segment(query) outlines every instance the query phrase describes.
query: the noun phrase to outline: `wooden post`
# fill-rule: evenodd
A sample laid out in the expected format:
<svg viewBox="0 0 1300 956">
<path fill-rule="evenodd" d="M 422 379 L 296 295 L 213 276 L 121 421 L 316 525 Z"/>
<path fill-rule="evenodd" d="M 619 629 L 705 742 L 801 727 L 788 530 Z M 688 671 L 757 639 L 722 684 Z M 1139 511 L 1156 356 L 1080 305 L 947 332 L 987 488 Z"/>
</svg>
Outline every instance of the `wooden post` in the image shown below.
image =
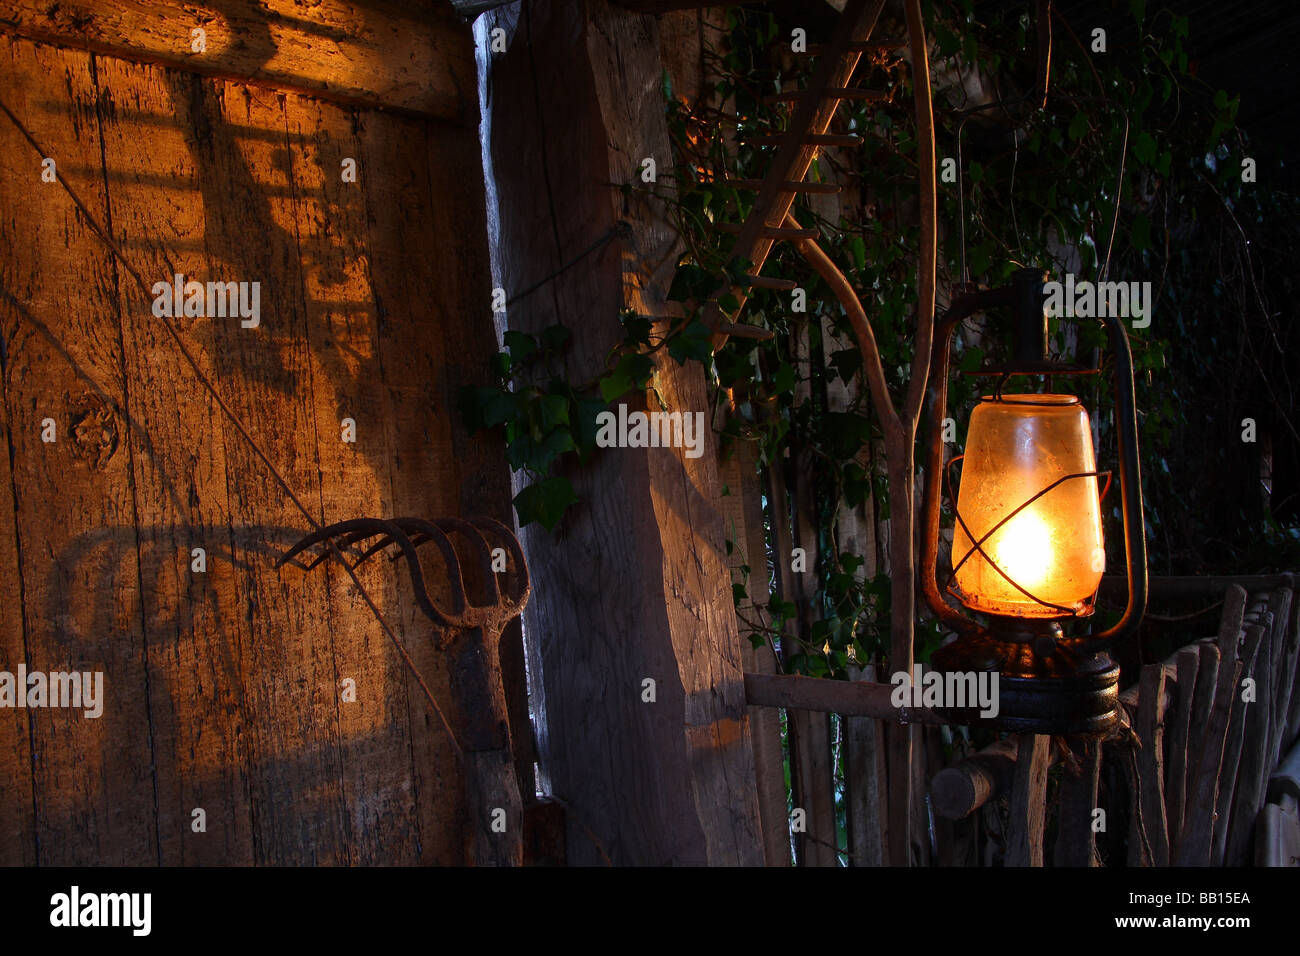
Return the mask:
<svg viewBox="0 0 1300 956">
<path fill-rule="evenodd" d="M 1046 784 L 1051 738 L 1045 735 L 1019 735 L 1018 755 L 1010 811 L 1010 832 L 1004 864 L 1009 867 L 1042 867 L 1044 862 L 1043 854 Z"/>
<path fill-rule="evenodd" d="M 1199 747 L 1193 786 L 1189 784 L 1187 809 L 1184 814 L 1184 823 L 1172 858 L 1177 866 L 1206 866 L 1212 861 L 1216 802 L 1220 774 L 1223 764 L 1225 742 L 1238 678 L 1243 669 L 1238 658 L 1238 641 L 1245 607 L 1246 593 L 1240 586 L 1232 585 L 1227 588 L 1218 636 L 1219 664 L 1212 708 Z"/>
<path fill-rule="evenodd" d="M 1164 788 L 1165 669 L 1161 663 L 1145 665 L 1142 672 L 1137 725 L 1136 729 L 1141 741 L 1137 764 L 1141 814 L 1149 843 L 1152 866 L 1167 866 L 1169 862 L 1169 840 Z"/>
<path fill-rule="evenodd" d="M 1194 645 L 1180 649 L 1175 657 L 1177 671 L 1175 711 L 1168 729 L 1165 790 L 1169 837 L 1173 842 L 1181 830 L 1186 799 L 1188 748 L 1201 654 L 1200 647 Z"/>
<path fill-rule="evenodd" d="M 1246 744 L 1247 722 L 1247 708 L 1255 706 L 1244 701 L 1242 682 L 1246 677 L 1254 675 L 1259 665 L 1261 643 L 1265 630 L 1258 625 L 1247 625 L 1244 629 L 1245 638 L 1240 649 L 1241 672 L 1236 682 L 1230 690 L 1231 710 L 1225 741 L 1222 764 L 1219 771 L 1217 797 L 1215 801 L 1214 833 L 1211 854 L 1211 865 L 1223 865 L 1231 819 L 1234 794 L 1238 784 L 1238 770 Z"/>
<path fill-rule="evenodd" d="M 1079 763 L 1079 774 L 1067 769 L 1061 779 L 1057 834 L 1054 850 L 1055 866 L 1092 867 L 1097 865 L 1093 824 L 1093 814 L 1097 804 L 1102 748 L 1100 742 L 1095 740 L 1085 740 L 1074 743 L 1072 750 Z"/>
<path fill-rule="evenodd" d="M 748 600 L 739 613 L 753 616 L 754 623 L 766 622 L 768 549 L 765 536 L 761 478 L 757 470 L 757 452 L 753 443 L 739 441 L 734 447 L 732 457 L 723 464 L 724 481 L 730 493 L 723 498 L 728 537 L 732 545 L 728 562 L 738 583 L 741 567 L 751 569 L 747 585 Z M 751 708 L 749 714 L 765 860 L 768 866 L 790 865 L 790 838 L 779 710 L 772 708 Z M 773 675 L 778 671 L 775 651 L 769 642 L 757 648 L 743 633 L 740 640 L 742 662 L 746 674 Z"/>
<path fill-rule="evenodd" d="M 764 859 L 749 721 L 741 674 L 741 652 L 726 560 L 716 448 L 711 431 L 702 457 L 686 458 L 682 449 L 606 449 L 570 475 L 581 501 L 553 534 L 531 525 L 523 534 L 536 587 L 525 622 L 543 783 L 566 803 L 571 863 L 612 863 L 761 864 Z M 677 259 L 678 241 L 660 205 L 646 196 L 636 175 L 644 156 L 655 157 L 660 170 L 670 165 L 670 144 L 658 89 L 662 73 L 656 19 L 600 4 L 539 1 L 486 14 L 508 33 L 507 51 L 490 59 L 488 129 L 498 203 L 495 269 L 508 296 L 537 287 L 506 310 L 509 327 L 534 332 L 561 321 L 575 333 L 568 354 L 569 378 L 578 382 L 602 373 L 609 350 L 620 338 L 617 316 L 625 307 L 647 316 L 668 315 L 666 293 Z M 657 393 L 673 410 L 708 412 L 708 395 L 702 368 L 666 360 L 656 370 Z M 647 407 L 645 394 L 621 398 L 633 411 Z M 486 322 L 490 290 L 483 289 Z"/>
</svg>

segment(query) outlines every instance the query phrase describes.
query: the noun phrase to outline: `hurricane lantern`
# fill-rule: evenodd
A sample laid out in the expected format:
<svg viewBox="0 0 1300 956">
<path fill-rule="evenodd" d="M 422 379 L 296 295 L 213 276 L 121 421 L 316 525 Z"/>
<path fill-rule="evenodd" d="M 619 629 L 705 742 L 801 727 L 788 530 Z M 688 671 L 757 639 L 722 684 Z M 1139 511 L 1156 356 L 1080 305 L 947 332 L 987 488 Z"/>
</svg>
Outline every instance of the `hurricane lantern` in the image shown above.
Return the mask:
<svg viewBox="0 0 1300 956">
<path fill-rule="evenodd" d="M 1056 392 L 1003 394 L 1002 387 L 1013 375 L 1042 376 L 1046 381 L 1090 371 L 1049 360 L 1043 272 L 1025 268 L 1005 288 L 959 295 L 936 326 L 927 408 L 930 426 L 925 470 L 922 587 L 929 607 L 958 637 L 934 653 L 931 666 L 942 673 L 997 673 L 999 684 L 998 716 L 982 719 L 975 708 L 949 708 L 944 714 L 955 722 L 984 724 L 1025 733 L 1101 734 L 1117 721 L 1119 668 L 1107 650 L 1137 630 L 1146 604 L 1145 550 L 1131 356 L 1126 331 L 1118 317 L 1104 318 L 1114 362 L 1118 463 L 1129 599 L 1121 620 L 1100 634 L 1066 635 L 1063 624 L 1091 617 L 1105 565 L 1100 502 L 1110 484 L 1108 474 L 1097 472 L 1089 414 L 1076 396 Z M 940 424 L 945 417 L 951 340 L 958 323 L 976 312 L 997 309 L 1011 312 L 1012 361 L 983 371 L 998 384 L 972 411 L 964 454 L 944 466 Z M 953 531 L 952 574 L 943 588 L 936 577 L 943 475 L 961 465 Z M 979 621 L 950 604 L 945 595 L 984 618 Z"/>
</svg>

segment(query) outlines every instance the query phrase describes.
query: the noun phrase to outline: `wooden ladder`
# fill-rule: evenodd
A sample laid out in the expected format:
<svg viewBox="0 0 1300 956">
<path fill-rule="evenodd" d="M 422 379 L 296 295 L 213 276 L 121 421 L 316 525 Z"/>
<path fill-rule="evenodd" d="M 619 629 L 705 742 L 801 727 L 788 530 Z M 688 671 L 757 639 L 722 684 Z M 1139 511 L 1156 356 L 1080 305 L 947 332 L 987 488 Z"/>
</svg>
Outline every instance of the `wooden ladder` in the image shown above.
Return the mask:
<svg viewBox="0 0 1300 956">
<path fill-rule="evenodd" d="M 741 224 L 719 224 L 716 229 L 736 235 L 728 261 L 742 260 L 752 263 L 746 286 L 724 288 L 710 301 L 705 319 L 713 331 L 714 349 L 721 348 L 729 336 L 770 337 L 754 327 L 737 323 L 751 287 L 789 291 L 797 285 L 792 281 L 763 277 L 760 273 L 775 242 L 816 239 L 818 230 L 797 228 L 790 216 L 795 196 L 801 193 L 838 193 L 839 185 L 804 181 L 819 150 L 827 146 L 854 146 L 862 143 L 861 137 L 830 135 L 827 131 L 840 103 L 846 100 L 884 100 L 887 94 L 849 87 L 862 53 L 907 47 L 906 41 L 870 42 L 870 38 L 885 0 L 848 0 L 830 44 L 808 48 L 819 61 L 806 88 L 774 94 L 767 101 L 792 103 L 793 109 L 785 133 L 755 137 L 751 143 L 776 147 L 771 167 L 763 180 L 729 180 L 727 185 L 758 192 L 750 213 Z M 716 300 L 727 291 L 737 298 L 737 308 L 728 316 Z"/>
</svg>

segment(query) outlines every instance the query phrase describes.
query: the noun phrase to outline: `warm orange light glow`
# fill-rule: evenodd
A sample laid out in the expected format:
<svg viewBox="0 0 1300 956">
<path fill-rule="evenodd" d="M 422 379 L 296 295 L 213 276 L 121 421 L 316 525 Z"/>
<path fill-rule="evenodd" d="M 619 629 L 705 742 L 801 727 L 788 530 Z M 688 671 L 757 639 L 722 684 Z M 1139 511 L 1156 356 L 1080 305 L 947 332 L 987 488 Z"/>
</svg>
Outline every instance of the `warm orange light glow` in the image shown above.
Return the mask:
<svg viewBox="0 0 1300 956">
<path fill-rule="evenodd" d="M 1105 568 L 1096 477 L 1066 480 L 1020 511 L 982 543 L 984 554 L 972 553 L 955 575 L 964 603 L 975 610 L 1020 617 L 1059 617 L 1065 612 L 1038 603 L 1006 580 L 997 568 L 1040 600 L 1085 614 Z M 1018 507 L 1062 476 L 1096 471 L 1087 412 L 1073 395 L 1004 395 L 1002 401 L 985 400 L 972 412 L 957 507 L 977 541 Z M 973 550 L 972 541 L 959 524 L 954 533 L 954 565 Z"/>
</svg>

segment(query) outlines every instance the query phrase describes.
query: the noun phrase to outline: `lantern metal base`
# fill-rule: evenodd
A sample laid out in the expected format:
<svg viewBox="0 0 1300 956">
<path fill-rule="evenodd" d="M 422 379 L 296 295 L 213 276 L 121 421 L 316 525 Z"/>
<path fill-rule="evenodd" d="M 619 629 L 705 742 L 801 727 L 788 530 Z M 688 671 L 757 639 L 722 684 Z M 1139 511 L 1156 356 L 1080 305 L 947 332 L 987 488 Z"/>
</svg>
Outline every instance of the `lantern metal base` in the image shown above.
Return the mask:
<svg viewBox="0 0 1300 956">
<path fill-rule="evenodd" d="M 999 709 L 996 717 L 980 717 L 979 708 L 938 708 L 939 713 L 952 723 L 979 725 L 1023 733 L 1100 736 L 1112 729 L 1118 720 L 1118 686 L 1120 667 L 1105 653 L 1081 653 L 1078 648 L 1089 638 L 1065 638 L 1057 621 L 991 617 L 991 625 L 975 637 L 963 637 L 935 651 L 930 666 L 940 673 L 991 673 L 997 676 Z"/>
</svg>

